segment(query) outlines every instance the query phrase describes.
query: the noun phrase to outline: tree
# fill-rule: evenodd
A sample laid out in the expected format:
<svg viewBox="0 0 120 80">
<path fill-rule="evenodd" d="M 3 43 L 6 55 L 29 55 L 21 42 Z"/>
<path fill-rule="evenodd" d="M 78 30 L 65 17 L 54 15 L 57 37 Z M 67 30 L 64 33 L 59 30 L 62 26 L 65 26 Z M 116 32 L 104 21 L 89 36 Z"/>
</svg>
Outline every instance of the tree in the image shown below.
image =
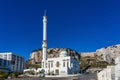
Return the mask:
<svg viewBox="0 0 120 80">
<path fill-rule="evenodd" d="M 32 68 L 32 64 L 31 64 L 30 60 L 27 60 L 25 63 L 25 68 L 27 69 Z"/>
<path fill-rule="evenodd" d="M 40 64 L 34 64 L 33 63 L 32 68 L 35 68 L 37 70 L 39 67 L 40 69 Z"/>
</svg>

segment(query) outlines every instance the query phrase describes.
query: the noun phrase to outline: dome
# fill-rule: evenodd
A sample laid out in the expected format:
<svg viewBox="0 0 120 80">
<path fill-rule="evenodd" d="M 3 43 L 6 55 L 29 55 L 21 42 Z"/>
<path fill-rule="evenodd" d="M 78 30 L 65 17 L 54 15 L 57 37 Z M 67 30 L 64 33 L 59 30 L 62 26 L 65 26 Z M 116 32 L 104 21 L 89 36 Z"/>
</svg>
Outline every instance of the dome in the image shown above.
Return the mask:
<svg viewBox="0 0 120 80">
<path fill-rule="evenodd" d="M 66 57 L 67 55 L 67 51 L 61 51 L 60 53 L 60 57 Z"/>
</svg>

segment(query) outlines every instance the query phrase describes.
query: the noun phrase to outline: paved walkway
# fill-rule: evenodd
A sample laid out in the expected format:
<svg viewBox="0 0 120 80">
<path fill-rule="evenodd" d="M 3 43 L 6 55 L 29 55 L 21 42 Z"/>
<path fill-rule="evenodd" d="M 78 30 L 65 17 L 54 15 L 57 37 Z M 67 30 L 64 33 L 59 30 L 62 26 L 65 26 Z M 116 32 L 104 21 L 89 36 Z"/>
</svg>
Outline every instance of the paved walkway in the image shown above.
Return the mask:
<svg viewBox="0 0 120 80">
<path fill-rule="evenodd" d="M 10 79 L 5 79 L 8 80 L 97 80 L 97 75 L 95 74 L 83 74 L 79 76 L 69 77 L 52 77 L 38 78 L 24 78 Z"/>
</svg>

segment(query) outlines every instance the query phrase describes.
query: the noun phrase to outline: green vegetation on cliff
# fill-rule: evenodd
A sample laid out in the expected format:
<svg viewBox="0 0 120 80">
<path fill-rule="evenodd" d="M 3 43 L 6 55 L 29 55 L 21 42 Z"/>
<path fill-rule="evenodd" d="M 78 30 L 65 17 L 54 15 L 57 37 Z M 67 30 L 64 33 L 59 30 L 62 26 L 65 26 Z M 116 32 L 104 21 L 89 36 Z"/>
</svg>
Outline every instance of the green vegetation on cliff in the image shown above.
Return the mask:
<svg viewBox="0 0 120 80">
<path fill-rule="evenodd" d="M 98 56 L 92 57 L 87 56 L 85 57 L 81 57 L 80 60 L 80 67 L 83 71 L 84 69 L 97 68 L 106 68 L 108 64 L 109 65 L 113 65 L 113 63 L 109 63 L 105 61 L 101 61 L 96 57 Z"/>
</svg>

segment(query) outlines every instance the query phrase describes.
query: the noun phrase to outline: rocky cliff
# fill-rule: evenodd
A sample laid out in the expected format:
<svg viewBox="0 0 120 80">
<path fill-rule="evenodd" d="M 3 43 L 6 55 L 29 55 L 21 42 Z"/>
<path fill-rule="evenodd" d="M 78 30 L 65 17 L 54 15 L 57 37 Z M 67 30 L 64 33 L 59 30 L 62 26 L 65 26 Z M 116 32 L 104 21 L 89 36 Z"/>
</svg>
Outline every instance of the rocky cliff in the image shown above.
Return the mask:
<svg viewBox="0 0 120 80">
<path fill-rule="evenodd" d="M 103 48 L 96 50 L 95 56 L 96 54 L 100 60 L 107 61 L 109 63 L 114 62 L 114 59 L 118 56 L 120 56 L 120 44 L 116 44 L 118 45 L 115 45 Z"/>
<path fill-rule="evenodd" d="M 67 54 L 72 57 L 78 59 L 76 60 L 80 60 L 80 63 L 81 69 L 100 68 L 104 68 L 108 65 L 114 64 L 114 59 L 118 56 L 120 56 L 120 44 L 116 45 L 115 45 L 102 48 L 98 49 L 94 52 L 81 52 L 79 53 L 74 50 L 67 48 L 49 48 L 47 52 L 48 53 L 47 57 L 50 58 L 60 57 L 59 56 L 60 52 L 64 50 L 65 50 L 69 53 Z M 30 63 L 35 64 L 38 63 L 39 65 L 42 60 L 42 49 L 38 49 L 31 52 L 33 53 L 30 54 L 30 58 L 27 63 L 31 62 L 29 63 L 32 64 Z"/>
<path fill-rule="evenodd" d="M 89 57 L 87 56 L 91 57 L 94 57 L 96 52 L 80 52 L 79 55 L 80 53 L 81 57 Z"/>
<path fill-rule="evenodd" d="M 77 59 L 78 61 L 80 58 L 80 54 L 77 54 L 79 53 L 74 50 L 67 48 L 49 48 L 47 51 L 48 54 L 47 55 L 48 58 L 52 58 L 59 57 L 60 52 L 64 50 L 67 51 L 68 55 L 69 56 L 70 56 Z M 39 49 L 37 50 L 32 51 L 31 55 L 30 53 L 30 59 L 29 59 L 33 65 L 34 64 L 42 61 L 42 49 Z"/>
<path fill-rule="evenodd" d="M 96 50 L 96 52 L 91 52 L 81 53 L 81 57 L 95 57 L 96 56 L 99 61 L 105 61 L 109 63 L 113 63 L 115 58 L 118 56 L 120 56 L 120 44 L 115 45 L 102 48 Z"/>
</svg>

